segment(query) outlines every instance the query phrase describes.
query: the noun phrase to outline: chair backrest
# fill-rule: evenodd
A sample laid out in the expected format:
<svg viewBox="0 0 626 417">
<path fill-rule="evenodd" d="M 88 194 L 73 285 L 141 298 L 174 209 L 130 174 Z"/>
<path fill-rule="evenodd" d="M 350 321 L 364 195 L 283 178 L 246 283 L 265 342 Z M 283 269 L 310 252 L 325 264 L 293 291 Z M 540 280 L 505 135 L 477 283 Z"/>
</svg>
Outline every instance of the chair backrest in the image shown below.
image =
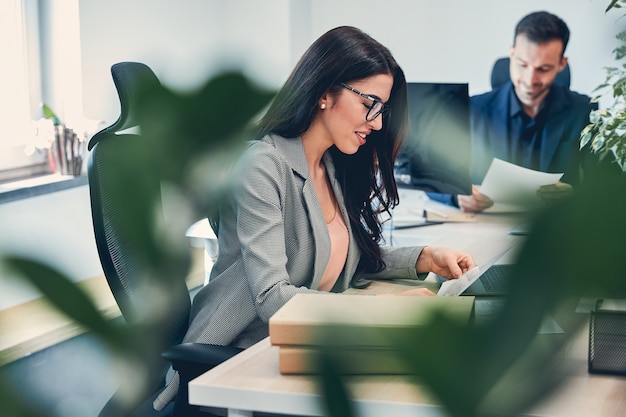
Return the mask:
<svg viewBox="0 0 626 417">
<path fill-rule="evenodd" d="M 111 73 L 120 98 L 121 114 L 116 122 L 93 136 L 88 147 L 91 151 L 88 166 L 88 173 L 93 225 L 100 261 L 108 283 L 125 320 L 134 324 L 145 318 L 146 307 L 154 304 L 154 292 L 150 291 L 150 279 L 167 268 L 162 262 L 154 245 L 155 221 L 162 216 L 159 168 L 139 163 L 134 158 L 152 144 L 139 134 L 117 134 L 122 130 L 137 126 L 136 101 L 143 89 L 160 87 L 159 80 L 150 68 L 139 62 L 122 62 L 112 66 Z M 184 275 L 170 280 L 168 295 L 170 299 L 163 306 L 169 319 L 158 328 L 160 342 L 166 347 L 179 343 L 186 332 L 191 302 Z"/>
<path fill-rule="evenodd" d="M 510 60 L 507 56 L 496 60 L 493 66 L 491 74 L 491 85 L 492 89 L 496 88 L 510 81 L 510 71 L 509 73 Z M 558 73 L 554 82 L 555 84 L 564 86 L 568 88 L 570 87 L 570 81 L 571 77 L 569 63 L 568 63 L 563 70 Z"/>
<path fill-rule="evenodd" d="M 138 126 L 137 110 L 136 105 L 137 100 L 143 90 L 149 88 L 160 85 L 158 78 L 148 66 L 142 63 L 136 62 L 121 62 L 111 66 L 111 72 L 114 83 L 117 90 L 120 102 L 120 114 L 118 118 L 114 123 L 95 134 L 90 140 L 88 145 L 88 149 L 92 149 L 103 137 L 111 133 L 115 134 L 121 131 Z"/>
</svg>

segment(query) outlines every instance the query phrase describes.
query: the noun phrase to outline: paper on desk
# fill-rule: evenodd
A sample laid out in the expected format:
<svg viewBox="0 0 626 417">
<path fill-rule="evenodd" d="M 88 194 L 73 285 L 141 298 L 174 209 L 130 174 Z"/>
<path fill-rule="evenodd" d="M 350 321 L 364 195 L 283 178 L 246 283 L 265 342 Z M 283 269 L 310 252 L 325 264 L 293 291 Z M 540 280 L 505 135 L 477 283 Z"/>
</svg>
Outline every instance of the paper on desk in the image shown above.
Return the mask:
<svg viewBox="0 0 626 417">
<path fill-rule="evenodd" d="M 437 293 L 437 296 L 456 296 L 460 295 L 485 272 L 516 245 L 513 244 L 497 254 L 483 263 L 474 267 L 457 279 L 453 279 L 445 280 L 441 285 Z"/>
<path fill-rule="evenodd" d="M 490 198 L 494 201 L 494 206 L 484 211 L 489 212 L 516 211 L 522 211 L 538 207 L 544 204 L 535 192 L 543 185 L 556 184 L 564 173 L 546 173 L 526 168 L 495 158 L 494 158 L 480 188 L 480 192 Z"/>
<path fill-rule="evenodd" d="M 443 282 L 437 294 L 439 296 L 457 296 L 461 294 L 466 289 L 475 281 L 479 278 L 482 273 L 480 266 L 475 266 L 460 277 L 461 278 L 447 280 Z"/>
</svg>

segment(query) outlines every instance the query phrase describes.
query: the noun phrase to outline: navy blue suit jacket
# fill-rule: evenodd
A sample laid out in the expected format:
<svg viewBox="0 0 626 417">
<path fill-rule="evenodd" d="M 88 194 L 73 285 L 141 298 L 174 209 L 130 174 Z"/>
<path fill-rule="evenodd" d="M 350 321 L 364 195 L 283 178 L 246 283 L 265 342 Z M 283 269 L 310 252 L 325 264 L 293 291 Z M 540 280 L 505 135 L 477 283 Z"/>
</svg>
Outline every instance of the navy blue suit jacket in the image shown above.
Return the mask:
<svg viewBox="0 0 626 417">
<path fill-rule="evenodd" d="M 575 186 L 579 183 L 579 171 L 582 153 L 579 149 L 580 132 L 589 122 L 589 115 L 592 110 L 597 108 L 597 103 L 590 103 L 590 97 L 570 90 L 560 85 L 552 85 L 551 90 L 551 104 L 542 135 L 542 140 L 539 158 L 540 170 L 544 172 L 565 172 L 561 180 Z M 513 84 L 509 82 L 491 91 L 470 98 L 470 119 L 472 147 L 471 177 L 474 184 L 481 184 L 493 158 L 510 161 L 509 121 L 510 107 L 509 99 L 513 89 Z M 457 205 L 455 196 L 443 194 L 427 193 L 430 197 L 436 200 Z"/>
<path fill-rule="evenodd" d="M 551 89 L 551 103 L 543 131 L 539 159 L 539 170 L 546 172 L 565 172 L 562 181 L 574 185 L 578 184 L 581 155 L 579 149 L 580 133 L 589 122 L 589 115 L 592 110 L 597 108 L 597 103 L 590 103 L 590 97 L 570 90 L 563 86 L 553 85 Z M 489 92 L 471 97 L 470 118 L 472 145 L 471 177 L 475 184 L 481 183 L 493 158 L 510 161 L 510 142 L 508 137 L 510 106 L 509 98 L 513 89 L 513 84 L 509 82 L 500 87 Z"/>
</svg>

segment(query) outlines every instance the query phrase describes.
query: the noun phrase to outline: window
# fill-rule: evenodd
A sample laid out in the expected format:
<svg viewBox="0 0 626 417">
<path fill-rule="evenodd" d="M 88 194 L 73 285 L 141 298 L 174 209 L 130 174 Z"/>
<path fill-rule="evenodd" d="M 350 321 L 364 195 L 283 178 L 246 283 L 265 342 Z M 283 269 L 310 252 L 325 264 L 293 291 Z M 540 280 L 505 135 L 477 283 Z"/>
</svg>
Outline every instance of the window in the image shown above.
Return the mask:
<svg viewBox="0 0 626 417">
<path fill-rule="evenodd" d="M 3 0 L 0 4 L 0 52 L 3 58 L 3 64 L 0 68 L 0 121 L 3 132 L 0 136 L 0 183 L 53 172 L 49 161 L 54 159 L 50 151 L 56 133 L 50 120 L 42 120 L 41 102 L 45 103 L 55 110 L 63 123 L 82 134 L 81 139 L 85 138 L 85 122 L 82 117 L 82 74 L 81 69 L 78 0 L 66 0 L 59 2 L 28 0 Z"/>
<path fill-rule="evenodd" d="M 31 71 L 36 79 L 38 62 L 30 62 L 38 55 L 37 38 L 37 17 L 36 2 L 26 0 L 7 0 L 0 3 L 0 53 L 4 58 L 0 73 L 0 89 L 3 93 L 0 97 L 0 125 L 3 126 L 0 136 L 0 182 L 29 176 L 50 171 L 46 149 L 42 148 L 43 135 L 38 136 L 34 122 L 35 115 L 31 103 L 33 96 L 37 101 L 40 96 L 39 83 L 31 83 Z M 30 33 L 26 30 L 27 26 L 31 29 Z M 40 104 L 36 101 L 35 106 Z"/>
</svg>

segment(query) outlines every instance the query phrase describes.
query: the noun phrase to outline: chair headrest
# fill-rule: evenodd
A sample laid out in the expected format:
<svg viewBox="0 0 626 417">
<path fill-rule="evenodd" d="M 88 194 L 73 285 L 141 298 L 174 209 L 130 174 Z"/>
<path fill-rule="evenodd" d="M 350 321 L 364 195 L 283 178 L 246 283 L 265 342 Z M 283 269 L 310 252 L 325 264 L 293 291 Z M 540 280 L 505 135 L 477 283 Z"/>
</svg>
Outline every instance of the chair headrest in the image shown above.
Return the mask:
<svg viewBox="0 0 626 417">
<path fill-rule="evenodd" d="M 491 74 L 491 85 L 492 89 L 496 88 L 510 81 L 510 72 L 509 74 L 510 60 L 507 56 L 503 58 L 500 58 L 494 63 Z M 568 62 L 563 70 L 558 73 L 554 82 L 555 84 L 564 86 L 568 88 L 570 87 L 570 77 L 571 79 L 569 64 Z"/>
<path fill-rule="evenodd" d="M 111 68 L 111 74 L 118 93 L 121 108 L 119 118 L 111 125 L 101 130 L 92 137 L 88 145 L 88 149 L 92 149 L 95 144 L 108 134 L 112 134 L 129 128 L 138 126 L 137 113 L 136 115 L 137 104 L 137 100 L 143 90 L 159 86 L 160 82 L 154 73 L 147 65 L 137 62 L 121 62 L 114 64 Z"/>
</svg>

